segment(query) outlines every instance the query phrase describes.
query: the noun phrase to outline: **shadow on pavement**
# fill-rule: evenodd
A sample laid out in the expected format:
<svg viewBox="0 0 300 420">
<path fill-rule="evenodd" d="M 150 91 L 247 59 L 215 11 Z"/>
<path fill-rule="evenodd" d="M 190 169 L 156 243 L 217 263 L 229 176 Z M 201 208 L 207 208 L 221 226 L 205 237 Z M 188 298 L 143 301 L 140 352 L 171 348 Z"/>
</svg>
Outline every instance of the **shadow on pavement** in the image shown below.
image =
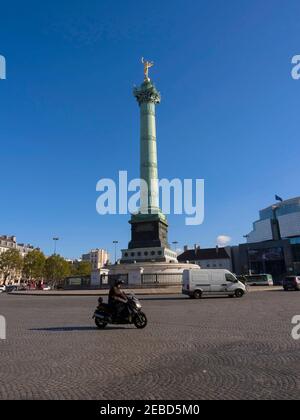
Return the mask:
<svg viewBox="0 0 300 420">
<path fill-rule="evenodd" d="M 192 302 L 199 301 L 217 299 L 228 299 L 230 298 L 226 295 L 211 295 L 213 296 L 208 295 L 207 296 L 203 296 L 202 298 L 198 300 L 189 298 L 188 296 L 169 297 L 159 296 L 144 297 L 140 297 L 140 300 L 145 301 L 149 300 L 150 301 L 176 301 L 180 300 L 185 301 L 194 301 Z"/>
<path fill-rule="evenodd" d="M 70 326 L 68 327 L 53 327 L 37 328 L 33 328 L 29 330 L 31 331 L 35 331 L 54 332 L 66 332 L 83 331 L 101 331 L 97 328 L 98 327 L 90 326 Z M 105 329 L 101 330 L 102 331 L 109 330 L 113 330 L 126 329 L 126 327 L 121 327 L 107 326 Z"/>
<path fill-rule="evenodd" d="M 150 296 L 144 295 L 137 295 L 138 299 L 143 301 L 148 300 L 152 301 L 159 300 L 175 301 L 180 300 L 186 299 L 188 297 L 180 295 L 174 296 L 154 295 Z"/>
</svg>

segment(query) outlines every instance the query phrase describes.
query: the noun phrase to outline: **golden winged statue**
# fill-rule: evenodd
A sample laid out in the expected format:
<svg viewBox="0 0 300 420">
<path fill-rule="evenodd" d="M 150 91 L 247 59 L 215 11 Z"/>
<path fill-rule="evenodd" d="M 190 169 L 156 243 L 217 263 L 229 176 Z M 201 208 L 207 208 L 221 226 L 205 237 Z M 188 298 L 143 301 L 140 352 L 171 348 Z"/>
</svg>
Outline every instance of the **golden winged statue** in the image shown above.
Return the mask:
<svg viewBox="0 0 300 420">
<path fill-rule="evenodd" d="M 150 81 L 149 74 L 149 69 L 154 66 L 154 62 L 150 62 L 146 60 L 143 57 L 141 60 L 144 65 L 144 77 L 145 75 L 144 80 L 146 81 Z"/>
</svg>

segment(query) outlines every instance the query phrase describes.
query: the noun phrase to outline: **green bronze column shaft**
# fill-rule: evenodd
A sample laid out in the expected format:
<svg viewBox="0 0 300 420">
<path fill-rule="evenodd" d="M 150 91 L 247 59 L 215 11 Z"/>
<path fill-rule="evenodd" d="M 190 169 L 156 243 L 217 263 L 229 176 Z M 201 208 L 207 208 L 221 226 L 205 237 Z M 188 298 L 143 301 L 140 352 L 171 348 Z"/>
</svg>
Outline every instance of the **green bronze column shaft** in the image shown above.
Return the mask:
<svg viewBox="0 0 300 420">
<path fill-rule="evenodd" d="M 145 181 L 148 187 L 148 194 L 144 195 L 141 191 L 141 212 L 145 214 L 155 214 L 159 213 L 159 202 L 158 179 L 157 153 L 156 132 L 155 107 L 160 101 L 160 95 L 149 79 L 144 81 L 144 82 L 139 89 L 135 89 L 134 94 L 138 101 L 140 106 L 140 178 Z"/>
<path fill-rule="evenodd" d="M 149 212 L 157 212 L 159 207 L 158 188 L 158 178 L 157 155 L 156 132 L 155 109 L 155 104 L 152 102 L 145 102 L 140 105 L 140 178 L 146 182 L 148 186 L 148 198 L 146 203 L 141 203 L 142 210 L 148 203 Z"/>
</svg>

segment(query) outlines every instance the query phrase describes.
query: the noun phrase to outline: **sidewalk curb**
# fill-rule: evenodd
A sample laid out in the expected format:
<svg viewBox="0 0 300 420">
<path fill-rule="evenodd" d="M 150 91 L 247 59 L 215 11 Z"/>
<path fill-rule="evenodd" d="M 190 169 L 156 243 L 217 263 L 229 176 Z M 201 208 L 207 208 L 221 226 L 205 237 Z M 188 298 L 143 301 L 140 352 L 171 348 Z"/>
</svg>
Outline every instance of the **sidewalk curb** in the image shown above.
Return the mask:
<svg viewBox="0 0 300 420">
<path fill-rule="evenodd" d="M 108 293 L 108 289 L 104 290 L 82 291 L 77 290 L 73 291 L 15 291 L 7 294 L 9 295 L 22 296 L 52 297 L 64 297 L 69 296 L 78 297 L 101 296 L 106 296 Z M 160 289 L 155 289 L 151 288 L 147 289 L 126 289 L 126 291 L 133 293 L 136 295 L 168 295 L 172 294 L 176 295 L 181 294 L 181 286 L 177 287 L 168 288 Z M 248 293 L 259 292 L 264 292 L 279 291 L 283 288 L 279 286 L 269 287 L 263 287 L 265 286 L 257 287 L 256 286 L 248 288 Z"/>
</svg>

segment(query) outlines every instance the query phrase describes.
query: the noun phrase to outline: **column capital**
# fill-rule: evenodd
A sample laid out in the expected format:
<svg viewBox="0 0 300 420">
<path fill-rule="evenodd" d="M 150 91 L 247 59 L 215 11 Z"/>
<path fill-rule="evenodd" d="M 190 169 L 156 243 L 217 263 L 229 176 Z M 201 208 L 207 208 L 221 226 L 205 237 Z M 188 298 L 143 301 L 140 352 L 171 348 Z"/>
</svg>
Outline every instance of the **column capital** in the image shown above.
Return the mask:
<svg viewBox="0 0 300 420">
<path fill-rule="evenodd" d="M 150 81 L 146 81 L 138 88 L 134 88 L 134 89 L 133 93 L 137 100 L 140 106 L 143 103 L 148 103 L 159 104 L 161 101 L 161 97 L 160 93 L 156 88 L 154 84 L 153 85 Z"/>
</svg>

